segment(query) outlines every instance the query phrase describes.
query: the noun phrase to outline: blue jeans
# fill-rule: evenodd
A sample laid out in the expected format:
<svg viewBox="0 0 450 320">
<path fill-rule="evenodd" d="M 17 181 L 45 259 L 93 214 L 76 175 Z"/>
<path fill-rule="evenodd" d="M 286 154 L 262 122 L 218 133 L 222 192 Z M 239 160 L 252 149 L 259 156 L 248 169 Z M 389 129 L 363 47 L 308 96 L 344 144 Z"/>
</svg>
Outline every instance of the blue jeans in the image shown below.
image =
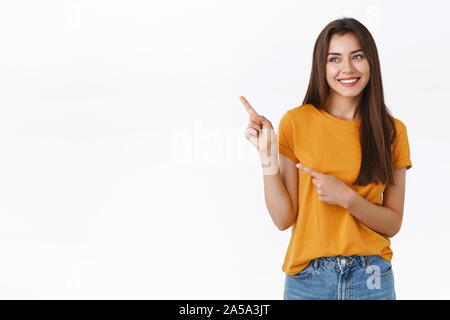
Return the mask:
<svg viewBox="0 0 450 320">
<path fill-rule="evenodd" d="M 393 271 L 391 263 L 378 255 L 371 255 L 363 256 L 354 255 L 350 256 L 344 256 L 322 257 L 311 260 L 309 264 L 301 271 L 294 275 L 286 275 L 284 289 L 284 300 L 396 300 Z"/>
</svg>

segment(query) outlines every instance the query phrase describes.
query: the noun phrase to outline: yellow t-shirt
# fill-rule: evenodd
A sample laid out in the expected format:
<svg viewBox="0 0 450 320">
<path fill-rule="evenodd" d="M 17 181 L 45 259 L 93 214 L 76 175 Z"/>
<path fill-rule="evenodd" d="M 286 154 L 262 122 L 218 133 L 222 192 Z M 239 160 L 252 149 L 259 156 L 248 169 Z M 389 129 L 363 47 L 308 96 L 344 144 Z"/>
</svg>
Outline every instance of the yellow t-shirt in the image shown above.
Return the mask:
<svg viewBox="0 0 450 320">
<path fill-rule="evenodd" d="M 382 197 L 386 184 L 376 184 L 372 183 L 365 186 L 352 186 L 359 173 L 361 161 L 361 149 L 359 139 L 359 127 L 362 121 L 347 121 L 333 116 L 323 109 L 319 110 L 309 103 L 286 111 L 279 123 L 277 135 L 279 143 L 279 153 L 287 156 L 295 162 L 300 162 L 313 169 L 324 174 L 332 175 L 343 181 L 360 195 L 375 204 L 382 205 Z M 299 169 L 298 214 L 297 219 L 293 226 L 290 240 L 282 270 L 289 275 L 293 275 L 304 269 L 313 258 L 341 255 L 379 255 L 390 262 L 393 254 L 390 246 L 390 239 L 366 226 L 352 215 L 349 211 L 339 205 L 331 205 L 319 200 L 311 176 Z M 393 170 L 405 166 L 410 169 L 412 165 L 406 127 L 400 120 L 394 118 L 397 133 L 397 137 L 392 147 L 393 155 Z"/>
</svg>

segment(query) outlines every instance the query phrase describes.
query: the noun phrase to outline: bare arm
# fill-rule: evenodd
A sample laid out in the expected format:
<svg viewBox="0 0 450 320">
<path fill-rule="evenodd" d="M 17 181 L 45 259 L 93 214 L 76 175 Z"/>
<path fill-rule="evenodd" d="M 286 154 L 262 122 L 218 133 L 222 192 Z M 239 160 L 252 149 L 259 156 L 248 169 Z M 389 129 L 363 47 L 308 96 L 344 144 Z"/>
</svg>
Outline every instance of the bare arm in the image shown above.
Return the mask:
<svg viewBox="0 0 450 320">
<path fill-rule="evenodd" d="M 298 189 L 298 171 L 293 161 L 288 157 L 283 155 L 279 155 L 278 148 L 278 143 L 276 134 L 270 121 L 257 113 L 244 97 L 240 96 L 241 101 L 249 114 L 249 122 L 245 136 L 258 150 L 263 171 L 265 201 L 270 215 L 274 223 L 280 230 L 284 230 L 291 226 L 295 221 L 297 215 Z"/>
<path fill-rule="evenodd" d="M 264 192 L 266 205 L 273 221 L 279 230 L 284 230 L 290 227 L 294 223 L 297 216 L 298 206 L 298 170 L 295 166 L 295 163 L 288 157 L 280 153 L 279 157 L 280 169 L 275 175 L 264 175 Z"/>
<path fill-rule="evenodd" d="M 393 171 L 394 181 L 395 185 L 386 187 L 383 197 L 383 204 L 382 206 L 372 203 L 365 199 L 355 192 L 353 192 L 348 203 L 345 206 L 348 211 L 354 216 L 370 228 L 389 237 L 393 237 L 400 229 L 403 216 L 405 193 L 406 169 L 403 167 Z"/>
</svg>

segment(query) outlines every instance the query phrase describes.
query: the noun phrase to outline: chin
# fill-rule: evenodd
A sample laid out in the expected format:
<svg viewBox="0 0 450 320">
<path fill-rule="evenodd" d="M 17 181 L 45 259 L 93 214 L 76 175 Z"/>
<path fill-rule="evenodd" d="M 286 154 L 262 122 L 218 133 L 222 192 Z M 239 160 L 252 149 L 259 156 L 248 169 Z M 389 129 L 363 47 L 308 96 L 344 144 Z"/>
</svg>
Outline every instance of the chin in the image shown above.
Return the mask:
<svg viewBox="0 0 450 320">
<path fill-rule="evenodd" d="M 333 91 L 337 94 L 346 97 L 356 97 L 361 94 L 362 90 L 360 91 L 355 91 L 345 90 L 343 91 L 339 89 L 340 90 L 336 90 L 336 88 L 333 88 Z"/>
<path fill-rule="evenodd" d="M 346 97 L 355 97 L 359 96 L 361 92 L 350 93 L 348 92 L 338 92 L 339 95 Z"/>
</svg>

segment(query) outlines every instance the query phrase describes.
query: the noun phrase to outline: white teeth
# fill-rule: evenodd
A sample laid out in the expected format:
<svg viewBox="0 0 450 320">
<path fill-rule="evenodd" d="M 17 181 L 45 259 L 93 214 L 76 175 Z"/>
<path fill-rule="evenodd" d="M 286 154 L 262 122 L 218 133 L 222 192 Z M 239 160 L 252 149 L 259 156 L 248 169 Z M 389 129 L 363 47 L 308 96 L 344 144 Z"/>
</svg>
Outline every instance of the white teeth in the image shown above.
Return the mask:
<svg viewBox="0 0 450 320">
<path fill-rule="evenodd" d="M 357 77 L 356 79 L 348 80 L 337 80 L 343 83 L 353 83 L 357 81 L 358 79 Z"/>
</svg>

